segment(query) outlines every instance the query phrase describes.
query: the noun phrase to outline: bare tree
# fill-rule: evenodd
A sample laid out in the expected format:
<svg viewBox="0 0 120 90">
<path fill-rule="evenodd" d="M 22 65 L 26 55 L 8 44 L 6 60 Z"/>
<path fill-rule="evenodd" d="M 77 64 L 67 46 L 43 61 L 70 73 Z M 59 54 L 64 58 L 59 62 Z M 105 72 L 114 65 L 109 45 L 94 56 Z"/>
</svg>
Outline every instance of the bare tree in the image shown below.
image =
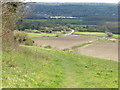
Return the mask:
<svg viewBox="0 0 120 90">
<path fill-rule="evenodd" d="M 13 32 L 15 29 L 16 21 L 17 19 L 16 14 L 17 8 L 22 4 L 19 2 L 9 2 L 5 1 L 7 2 L 2 2 L 2 36 L 1 34 L 2 38 L 3 49 L 6 47 L 14 47 L 14 43 Z"/>
</svg>

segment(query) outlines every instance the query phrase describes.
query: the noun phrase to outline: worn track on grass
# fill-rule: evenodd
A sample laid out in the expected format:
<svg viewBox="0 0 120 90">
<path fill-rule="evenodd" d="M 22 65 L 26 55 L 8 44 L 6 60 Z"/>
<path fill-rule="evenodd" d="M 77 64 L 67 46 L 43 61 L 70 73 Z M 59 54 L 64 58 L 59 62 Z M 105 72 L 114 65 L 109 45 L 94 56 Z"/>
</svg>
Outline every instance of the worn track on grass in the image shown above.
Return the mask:
<svg viewBox="0 0 120 90">
<path fill-rule="evenodd" d="M 63 57 L 63 55 L 62 54 L 58 52 L 57 55 L 58 56 L 53 56 L 57 53 L 54 54 L 54 52 L 50 53 L 50 52 L 43 51 L 45 52 L 52 57 L 54 57 L 58 58 L 61 62 L 62 67 L 64 68 L 64 73 L 65 71 L 64 75 L 64 79 L 65 78 L 63 82 L 62 84 L 61 82 L 61 86 L 64 88 L 76 88 L 80 87 L 80 82 L 77 76 L 78 76 L 76 72 L 76 70 L 74 70 L 73 63 L 71 62 L 70 61 L 68 58 Z"/>
<path fill-rule="evenodd" d="M 50 55 L 51 57 L 54 57 L 56 60 L 59 60 L 61 62 L 60 65 L 63 67 L 64 73 L 63 73 L 63 76 L 64 78 L 63 78 L 63 81 L 60 83 L 60 85 L 62 88 L 83 88 L 86 87 L 88 85 L 88 89 L 89 87 L 93 87 L 93 88 L 96 87 L 96 82 L 97 82 L 98 86 L 97 87 L 100 87 L 100 84 L 99 83 L 103 82 L 102 79 L 105 79 L 105 78 L 102 78 L 100 79 L 100 77 L 99 78 L 98 77 L 96 77 L 96 74 L 97 72 L 101 72 L 102 69 L 102 73 L 104 72 L 105 73 L 105 76 L 104 76 L 104 74 L 102 74 L 103 75 L 103 77 L 106 77 L 107 74 L 107 72 L 104 72 L 104 71 L 107 71 L 107 69 L 110 70 L 109 66 L 110 67 L 109 64 L 105 65 L 106 62 L 109 62 L 109 61 L 105 60 L 105 63 L 103 63 L 102 59 L 98 59 L 98 61 L 97 61 L 97 57 L 95 61 L 95 58 L 87 57 L 87 58 L 89 58 L 89 59 L 86 59 L 86 56 L 84 57 L 84 54 L 83 57 L 79 57 L 79 55 L 78 54 L 71 53 L 69 52 L 69 53 L 63 52 L 63 51 L 54 51 L 49 49 L 49 48 L 48 51 L 44 50 L 44 51 L 47 55 Z M 101 64 L 99 62 L 101 62 L 103 66 L 101 66 Z M 106 87 L 106 86 L 101 86 L 101 87 Z M 66 56 L 71 55 L 69 57 Z M 107 67 L 107 68 L 103 68 L 103 67 Z M 113 61 L 110 61 L 110 62 L 113 62 Z M 84 75 L 85 75 L 85 78 L 84 78 Z M 91 62 L 92 60 L 93 62 Z M 100 67 L 102 67 L 101 69 Z M 97 79 L 98 81 L 96 81 Z M 74 55 L 74 58 L 73 55 Z M 93 69 L 93 72 L 92 69 Z M 95 63 L 97 63 L 95 64 Z M 86 65 L 84 66 L 84 65 Z M 100 67 L 99 66 L 100 65 Z M 108 65 L 108 67 L 107 66 Z M 87 75 L 87 74 L 89 74 Z M 101 75 L 100 75 L 102 77 Z M 93 79 L 93 78 L 95 78 Z M 98 82 L 100 82 L 98 83 Z M 92 59 L 93 59 L 93 60 Z M 112 66 L 111 66 L 112 67 Z M 109 73 L 109 72 L 108 72 Z M 98 80 L 99 79 L 99 80 Z"/>
<path fill-rule="evenodd" d="M 77 75 L 73 67 L 71 62 L 67 59 L 66 58 L 62 58 L 62 55 L 56 57 L 60 59 L 61 59 L 62 65 L 65 71 L 65 79 L 62 85 L 64 88 L 73 88 L 80 87 L 80 80 L 79 82 L 76 76 L 77 76 Z"/>
</svg>

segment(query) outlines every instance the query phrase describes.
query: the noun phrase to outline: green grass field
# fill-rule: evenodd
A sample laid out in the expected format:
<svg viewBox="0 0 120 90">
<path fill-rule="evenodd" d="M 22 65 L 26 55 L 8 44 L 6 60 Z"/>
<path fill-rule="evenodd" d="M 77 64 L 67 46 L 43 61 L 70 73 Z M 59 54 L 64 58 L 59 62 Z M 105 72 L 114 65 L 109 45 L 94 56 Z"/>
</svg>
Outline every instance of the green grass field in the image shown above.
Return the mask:
<svg viewBox="0 0 120 90">
<path fill-rule="evenodd" d="M 33 39 L 34 38 L 39 38 L 45 36 L 52 37 L 56 37 L 56 34 L 52 34 L 44 33 L 28 33 L 29 37 Z"/>
<path fill-rule="evenodd" d="M 53 34 L 45 33 L 28 33 L 29 37 L 33 39 L 36 38 L 41 38 L 45 36 L 48 36 L 50 39 L 50 37 L 54 38 L 57 37 L 57 34 Z M 98 32 L 76 32 L 73 34 L 82 35 L 87 35 L 100 36 L 107 36 L 107 34 L 106 33 Z M 113 34 L 113 36 L 111 37 L 120 38 L 120 35 L 118 34 Z M 59 35 L 60 37 L 64 37 L 66 35 Z"/>
<path fill-rule="evenodd" d="M 120 38 L 120 34 L 113 34 L 113 37 L 118 38 Z"/>
<path fill-rule="evenodd" d="M 60 23 L 77 23 L 82 22 L 82 19 L 25 19 L 25 21 L 35 21 L 42 22 L 53 23 L 57 23 L 55 22 Z"/>
<path fill-rule="evenodd" d="M 103 59 L 95 58 L 87 56 L 62 51 L 44 48 L 37 47 L 33 46 L 21 46 L 19 47 L 21 48 L 16 51 L 10 51 L 4 52 L 3 59 L 3 70 L 2 68 L 3 76 L 2 75 L 3 83 L 3 87 L 6 88 L 32 88 L 79 88 L 117 88 L 118 86 L 118 63 L 114 61 L 111 61 Z"/>
<path fill-rule="evenodd" d="M 88 35 L 101 36 L 107 36 L 107 34 L 106 33 L 98 32 L 75 32 L 75 34 L 80 35 Z M 120 35 L 118 34 L 113 34 L 113 36 L 111 37 L 120 38 Z"/>
<path fill-rule="evenodd" d="M 97 26 L 95 25 L 82 25 L 76 24 L 72 24 L 72 26 L 79 26 L 83 27 L 90 26 L 88 27 Z"/>
<path fill-rule="evenodd" d="M 107 34 L 100 32 L 75 32 L 75 34 L 82 35 L 89 35 L 102 36 L 107 36 Z"/>
</svg>

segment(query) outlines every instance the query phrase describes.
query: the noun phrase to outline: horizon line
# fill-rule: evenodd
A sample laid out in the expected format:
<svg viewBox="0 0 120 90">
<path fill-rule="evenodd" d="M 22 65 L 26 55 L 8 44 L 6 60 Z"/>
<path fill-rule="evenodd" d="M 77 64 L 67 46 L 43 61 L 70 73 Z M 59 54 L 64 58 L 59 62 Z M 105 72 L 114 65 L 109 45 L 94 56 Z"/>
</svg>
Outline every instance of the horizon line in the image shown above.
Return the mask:
<svg viewBox="0 0 120 90">
<path fill-rule="evenodd" d="M 115 3 L 120 3 L 120 1 L 111 2 L 103 1 L 104 2 L 98 1 L 99 2 L 95 1 L 51 1 L 47 0 L 49 1 L 44 0 L 46 1 L 42 1 L 36 0 L 38 1 L 34 0 L 24 0 L 24 2 L 34 2 L 38 3 L 36 2 L 41 3 L 112 3 L 110 4 Z"/>
</svg>

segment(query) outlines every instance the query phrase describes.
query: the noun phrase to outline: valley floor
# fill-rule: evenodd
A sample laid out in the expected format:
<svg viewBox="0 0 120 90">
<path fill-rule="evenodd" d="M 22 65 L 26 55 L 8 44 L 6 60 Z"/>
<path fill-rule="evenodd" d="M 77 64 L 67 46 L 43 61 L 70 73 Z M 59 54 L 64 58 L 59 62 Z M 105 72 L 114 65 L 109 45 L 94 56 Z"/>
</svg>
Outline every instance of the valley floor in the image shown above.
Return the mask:
<svg viewBox="0 0 120 90">
<path fill-rule="evenodd" d="M 90 36 L 81 36 L 83 35 L 75 36 L 71 36 L 73 35 L 65 37 L 51 38 L 49 38 L 45 39 L 47 38 L 42 39 L 38 38 L 36 39 L 32 39 L 36 42 L 35 43 L 37 46 L 46 47 L 52 48 L 60 50 L 65 50 L 63 51 L 67 50 L 71 52 L 85 55 L 90 56 L 101 58 L 105 59 L 118 61 L 118 45 L 119 43 L 117 39 L 113 38 L 102 37 Z"/>
</svg>

